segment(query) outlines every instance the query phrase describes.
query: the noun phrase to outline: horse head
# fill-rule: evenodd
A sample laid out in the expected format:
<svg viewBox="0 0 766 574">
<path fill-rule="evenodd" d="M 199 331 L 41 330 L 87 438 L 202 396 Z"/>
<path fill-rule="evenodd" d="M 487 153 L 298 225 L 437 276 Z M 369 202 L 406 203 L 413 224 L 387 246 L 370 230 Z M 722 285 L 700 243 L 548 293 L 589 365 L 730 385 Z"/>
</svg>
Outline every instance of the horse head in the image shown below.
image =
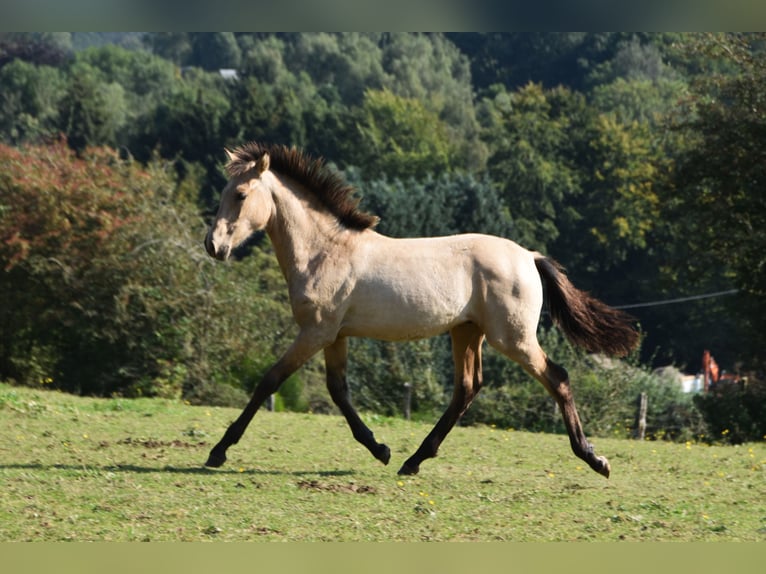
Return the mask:
<svg viewBox="0 0 766 574">
<path fill-rule="evenodd" d="M 256 159 L 243 156 L 238 150 L 233 152 L 225 150 L 229 159 L 226 169 L 230 177 L 222 192 L 218 211 L 205 239 L 205 247 L 208 254 L 220 260 L 228 259 L 231 251 L 247 239 L 255 232 L 265 228 L 274 211 L 274 205 L 267 184 L 270 160 L 268 153 L 264 153 Z"/>
</svg>

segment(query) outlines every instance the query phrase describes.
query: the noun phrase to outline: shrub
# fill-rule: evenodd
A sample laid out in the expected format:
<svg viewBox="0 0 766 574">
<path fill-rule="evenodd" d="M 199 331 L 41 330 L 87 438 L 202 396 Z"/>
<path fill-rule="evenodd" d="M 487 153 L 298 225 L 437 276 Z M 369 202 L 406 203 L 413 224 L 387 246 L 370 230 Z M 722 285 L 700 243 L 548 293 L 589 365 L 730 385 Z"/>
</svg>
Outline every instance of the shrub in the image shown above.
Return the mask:
<svg viewBox="0 0 766 574">
<path fill-rule="evenodd" d="M 763 440 L 766 436 L 766 382 L 751 377 L 742 383 L 722 383 L 708 393 L 695 396 L 695 404 L 702 413 L 709 428 L 708 440 L 736 444 L 751 441 Z"/>
<path fill-rule="evenodd" d="M 257 248 L 246 261 L 236 265 L 216 265 L 205 253 L 201 243 L 206 229 L 193 204 L 177 196 L 176 189 L 188 187 L 190 182 L 177 182 L 166 164 L 156 161 L 144 168 L 108 149 L 87 149 L 77 158 L 62 141 L 50 145 L 17 149 L 0 146 L 0 278 L 2 341 L 0 345 L 0 378 L 32 385 L 51 378 L 53 387 L 82 394 L 103 395 L 185 397 L 196 401 L 241 402 L 241 382 L 232 376 L 234 366 L 249 356 L 272 353 L 288 330 L 288 310 L 272 299 L 272 283 L 281 275 L 274 260 Z"/>
<path fill-rule="evenodd" d="M 389 416 L 399 416 L 403 413 L 406 382 L 411 385 L 411 407 L 414 418 L 429 418 L 444 408 L 447 384 L 451 390 L 452 376 L 440 375 L 439 365 L 452 364 L 445 337 L 395 343 L 365 339 L 351 339 L 349 349 L 349 369 L 348 380 L 354 404 L 361 410 L 366 410 Z"/>
</svg>

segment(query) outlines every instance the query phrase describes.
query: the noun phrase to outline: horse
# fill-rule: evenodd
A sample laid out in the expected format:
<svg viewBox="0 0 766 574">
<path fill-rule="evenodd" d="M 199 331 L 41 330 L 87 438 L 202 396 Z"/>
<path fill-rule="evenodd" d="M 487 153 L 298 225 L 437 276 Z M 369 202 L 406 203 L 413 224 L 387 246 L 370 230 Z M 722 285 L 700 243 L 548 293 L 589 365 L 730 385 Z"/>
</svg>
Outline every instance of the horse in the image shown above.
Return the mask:
<svg viewBox="0 0 766 574">
<path fill-rule="evenodd" d="M 418 474 L 422 462 L 435 456 L 443 440 L 469 407 L 482 386 L 482 349 L 484 341 L 519 365 L 542 384 L 559 405 L 573 452 L 595 471 L 608 478 L 612 467 L 604 456 L 598 456 L 584 434 L 573 397 L 567 371 L 547 357 L 535 335 L 546 295 L 550 316 L 571 342 L 590 352 L 622 357 L 636 347 L 640 338 L 631 317 L 574 287 L 557 261 L 504 238 L 478 233 L 426 238 L 392 238 L 374 231 L 379 218 L 359 209 L 355 189 L 320 158 L 295 147 L 249 142 L 231 151 L 226 148 L 228 180 L 221 193 L 219 208 L 203 242 L 209 256 L 226 261 L 234 249 L 256 232 L 266 230 L 288 288 L 290 307 L 299 332 L 282 356 L 270 367 L 256 386 L 247 405 L 210 452 L 205 466 L 220 467 L 226 460 L 227 449 L 238 442 L 260 406 L 294 372 L 316 354 L 323 351 L 328 392 L 349 425 L 353 436 L 379 461 L 388 465 L 391 454 L 389 447 L 377 441 L 351 404 L 347 381 L 348 337 L 366 337 L 389 341 L 412 340 L 450 333 L 454 366 L 454 388 L 449 406 L 419 447 L 401 466 L 398 475 Z"/>
</svg>

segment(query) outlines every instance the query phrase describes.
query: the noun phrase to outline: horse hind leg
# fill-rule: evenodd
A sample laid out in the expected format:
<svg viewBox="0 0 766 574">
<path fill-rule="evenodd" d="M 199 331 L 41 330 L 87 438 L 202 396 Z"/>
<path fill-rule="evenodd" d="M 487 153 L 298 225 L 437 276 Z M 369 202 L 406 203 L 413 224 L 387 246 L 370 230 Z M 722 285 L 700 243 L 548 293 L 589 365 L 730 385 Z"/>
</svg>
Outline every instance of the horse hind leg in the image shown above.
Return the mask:
<svg viewBox="0 0 766 574">
<path fill-rule="evenodd" d="M 587 439 L 584 433 L 571 390 L 569 378 L 567 371 L 549 359 L 541 348 L 536 344 L 528 346 L 530 350 L 526 352 L 516 349 L 510 353 L 500 349 L 505 354 L 520 364 L 528 373 L 541 382 L 550 395 L 555 399 L 561 412 L 569 436 L 571 448 L 575 455 L 583 460 L 595 471 L 608 478 L 610 474 L 611 466 L 605 457 L 596 455 L 593 446 Z"/>
<path fill-rule="evenodd" d="M 468 408 L 480 389 L 482 383 L 481 360 L 481 348 L 484 338 L 482 331 L 475 324 L 467 323 L 453 328 L 450 333 L 452 341 L 452 350 L 455 369 L 454 389 L 451 401 L 445 412 L 414 454 L 404 463 L 397 473 L 401 475 L 412 475 L 418 473 L 420 464 L 426 459 L 436 457 L 439 446 L 446 436 Z"/>
<path fill-rule="evenodd" d="M 557 402 L 561 411 L 570 440 L 570 444 L 574 454 L 586 462 L 592 469 L 605 477 L 609 478 L 611 467 L 606 457 L 596 455 L 592 444 L 587 440 L 582 427 L 571 390 L 570 383 L 567 371 L 546 357 L 546 366 L 543 377 L 545 381 L 544 386 Z"/>
<path fill-rule="evenodd" d="M 350 402 L 349 391 L 346 376 L 348 345 L 346 338 L 340 338 L 324 350 L 325 358 L 327 387 L 332 399 L 346 419 L 355 439 L 367 448 L 373 456 L 384 464 L 388 464 L 390 457 L 390 450 L 388 446 L 376 441 L 372 432 L 363 422 Z"/>
</svg>

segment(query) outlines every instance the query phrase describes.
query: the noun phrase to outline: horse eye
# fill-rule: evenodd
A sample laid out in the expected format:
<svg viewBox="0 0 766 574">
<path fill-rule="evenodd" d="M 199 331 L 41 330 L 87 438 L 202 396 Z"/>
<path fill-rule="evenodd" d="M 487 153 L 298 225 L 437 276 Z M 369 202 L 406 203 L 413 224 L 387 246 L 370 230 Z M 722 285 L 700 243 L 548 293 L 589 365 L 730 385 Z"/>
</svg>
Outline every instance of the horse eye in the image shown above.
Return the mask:
<svg viewBox="0 0 766 574">
<path fill-rule="evenodd" d="M 243 201 L 246 199 L 247 195 L 246 193 L 241 191 L 237 191 L 235 194 L 235 197 L 237 201 Z"/>
</svg>

